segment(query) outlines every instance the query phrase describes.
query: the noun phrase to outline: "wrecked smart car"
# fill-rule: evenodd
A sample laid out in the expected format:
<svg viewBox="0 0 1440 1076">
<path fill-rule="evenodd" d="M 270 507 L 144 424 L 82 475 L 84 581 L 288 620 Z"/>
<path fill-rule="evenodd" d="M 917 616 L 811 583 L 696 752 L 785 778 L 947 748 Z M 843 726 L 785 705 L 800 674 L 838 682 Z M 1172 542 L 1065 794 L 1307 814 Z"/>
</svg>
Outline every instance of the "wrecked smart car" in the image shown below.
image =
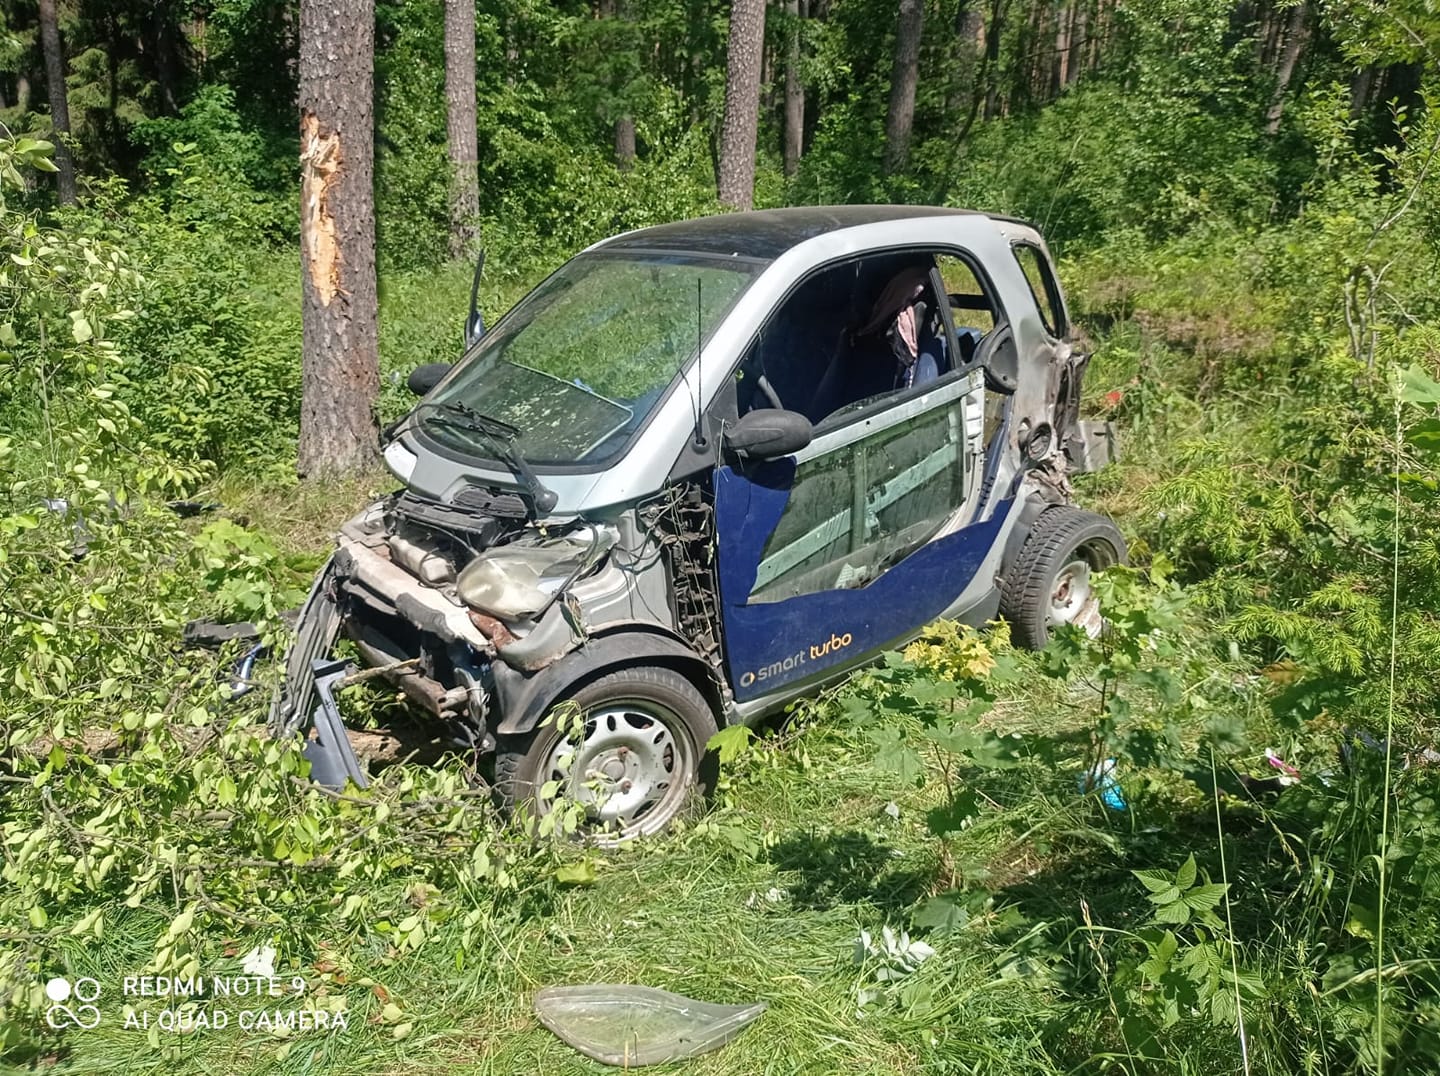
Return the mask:
<svg viewBox="0 0 1440 1076">
<path fill-rule="evenodd" d="M 1041 646 L 1058 622 L 1101 629 L 1090 573 L 1124 560 L 1125 543 L 1110 520 L 1074 507 L 1068 475 L 1104 464 L 1112 449 L 1109 426 L 1078 419 L 1085 356 L 1073 346 L 1065 302 L 1042 236 L 1021 220 L 939 207 L 792 208 L 718 216 L 642 229 L 594 244 L 547 278 L 487 332 L 472 300 L 468 350 L 454 366 L 416 370 L 410 386 L 424 397 L 388 434 L 384 460 L 403 486 L 345 524 L 303 610 L 270 721 L 277 735 L 306 731 L 313 777 L 331 784 L 366 780 L 346 738 L 334 693 L 356 662 L 375 668 L 471 750 L 495 753 L 495 787 L 505 806 L 548 810 L 551 791 L 579 799 L 612 840 L 658 831 L 714 776 L 706 744 L 720 726 L 757 720 L 912 637 L 938 616 L 979 624 L 1003 615 L 1022 645 Z M 566 701 L 578 720 L 546 721 Z M 341 638 L 354 660 L 334 657 Z"/>
</svg>

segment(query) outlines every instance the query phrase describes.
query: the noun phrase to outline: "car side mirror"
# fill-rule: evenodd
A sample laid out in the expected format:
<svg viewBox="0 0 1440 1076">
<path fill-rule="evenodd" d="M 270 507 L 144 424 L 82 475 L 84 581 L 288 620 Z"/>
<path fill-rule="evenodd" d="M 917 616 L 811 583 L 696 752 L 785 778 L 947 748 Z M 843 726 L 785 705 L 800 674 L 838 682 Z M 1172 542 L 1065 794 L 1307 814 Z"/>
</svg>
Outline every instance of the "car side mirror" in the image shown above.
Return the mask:
<svg viewBox="0 0 1440 1076">
<path fill-rule="evenodd" d="M 986 384 L 991 391 L 1008 395 L 1017 391 L 1019 376 L 1019 355 L 1011 328 L 1007 325 L 1001 325 L 983 338 L 973 358 L 983 367 Z"/>
<path fill-rule="evenodd" d="M 803 415 L 793 411 L 763 408 L 747 412 L 735 425 L 725 428 L 723 442 L 726 450 L 740 457 L 751 460 L 768 460 L 794 454 L 809 445 L 814 435 L 811 421 Z"/>
<path fill-rule="evenodd" d="M 420 366 L 413 370 L 407 380 L 407 387 L 417 396 L 426 396 L 453 367 L 448 363 L 432 363 Z"/>
</svg>

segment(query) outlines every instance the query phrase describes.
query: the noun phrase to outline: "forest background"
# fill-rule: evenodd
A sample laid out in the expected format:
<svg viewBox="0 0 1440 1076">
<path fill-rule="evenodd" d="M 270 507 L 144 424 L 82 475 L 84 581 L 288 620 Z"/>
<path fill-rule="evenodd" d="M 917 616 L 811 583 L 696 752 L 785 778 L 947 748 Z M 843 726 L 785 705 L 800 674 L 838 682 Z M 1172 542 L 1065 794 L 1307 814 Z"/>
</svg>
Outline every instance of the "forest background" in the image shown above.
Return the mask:
<svg viewBox="0 0 1440 1076">
<path fill-rule="evenodd" d="M 221 706 L 231 655 L 183 649 L 183 621 L 204 614 L 276 624 L 324 553 L 327 532 L 385 478 L 298 482 L 303 333 L 297 104 L 306 43 L 298 6 L 272 0 L 7 0 L 0 16 L 0 747 L 0 1063 L 67 1071 L 587 1071 L 527 1015 L 529 992 L 552 981 L 644 981 L 716 1000 L 767 999 L 766 1025 L 697 1065 L 697 1072 L 1433 1072 L 1440 1061 L 1440 786 L 1434 766 L 1440 553 L 1440 226 L 1439 15 L 1427 0 L 993 0 L 495 1 L 474 5 L 474 188 L 447 127 L 446 53 L 468 26 L 463 4 L 335 4 L 374 29 L 373 135 L 381 419 L 402 413 L 408 370 L 457 355 L 474 252 L 485 248 L 484 308 L 495 315 L 582 245 L 623 229 L 739 206 L 885 201 L 963 205 L 1033 219 L 1052 242 L 1077 318 L 1095 350 L 1087 408 L 1120 424 L 1125 458 L 1080 491 L 1123 524 L 1138 568 L 1107 582 L 1116 631 L 1101 642 L 1064 641 L 1037 658 L 942 624 L 898 659 L 795 713 L 782 731 L 726 745 L 727 782 L 711 812 L 666 840 L 604 857 L 565 842 L 538 848 L 495 822 L 463 763 L 390 765 L 364 797 L 332 798 L 307 785 L 295 750 L 257 735 L 258 701 Z M 307 983 L 302 1003 L 353 1016 L 345 1033 L 126 1031 L 122 998 L 107 995 L 103 1031 L 46 1026 L 46 977 L 228 970 L 257 944 Z M 1094 757 L 1117 759 L 1125 810 L 1076 781 Z M 1299 785 L 1255 794 L 1239 775 L 1275 775 L 1266 747 L 1299 769 Z M 736 80 L 754 82 L 756 107 L 725 121 Z"/>
</svg>

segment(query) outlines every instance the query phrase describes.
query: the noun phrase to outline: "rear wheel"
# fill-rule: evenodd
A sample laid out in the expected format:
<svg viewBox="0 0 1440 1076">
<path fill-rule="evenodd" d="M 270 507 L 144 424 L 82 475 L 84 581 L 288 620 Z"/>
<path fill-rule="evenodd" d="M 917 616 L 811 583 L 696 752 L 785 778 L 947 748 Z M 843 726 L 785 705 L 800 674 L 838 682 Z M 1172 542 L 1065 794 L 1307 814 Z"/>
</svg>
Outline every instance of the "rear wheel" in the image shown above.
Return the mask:
<svg viewBox="0 0 1440 1076">
<path fill-rule="evenodd" d="M 563 719 L 523 735 L 498 738 L 495 786 L 504 809 L 529 811 L 535 819 L 551 810 L 560 796 L 583 805 L 598 842 L 615 843 L 662 831 L 696 795 L 713 788 L 716 762 L 705 746 L 716 731 L 715 717 L 707 701 L 689 680 L 671 669 L 647 666 L 615 671 L 579 688 L 569 699 L 579 712 L 576 718 L 564 721 L 564 704 L 555 710 Z M 554 796 L 544 795 L 551 781 L 559 792 Z"/>
<path fill-rule="evenodd" d="M 1094 638 L 1103 628 L 1103 619 L 1090 574 L 1126 561 L 1126 547 L 1122 535 L 1108 518 L 1067 506 L 1046 509 L 1036 520 L 1013 565 L 1007 570 L 1001 594 L 1000 612 L 1011 625 L 1015 643 L 1036 650 L 1047 644 L 1053 626 L 1070 622 Z"/>
</svg>

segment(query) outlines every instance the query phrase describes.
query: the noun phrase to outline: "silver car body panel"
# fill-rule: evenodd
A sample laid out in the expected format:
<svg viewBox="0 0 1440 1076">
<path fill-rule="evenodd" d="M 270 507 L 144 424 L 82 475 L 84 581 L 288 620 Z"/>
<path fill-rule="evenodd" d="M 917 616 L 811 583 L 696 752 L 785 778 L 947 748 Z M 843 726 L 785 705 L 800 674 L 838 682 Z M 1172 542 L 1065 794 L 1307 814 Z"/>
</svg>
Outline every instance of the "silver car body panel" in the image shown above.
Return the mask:
<svg viewBox="0 0 1440 1076">
<path fill-rule="evenodd" d="M 934 215 L 844 227 L 800 242 L 777 257 L 747 288 L 707 342 L 700 357 L 692 357 L 676 383 L 623 454 L 594 474 L 535 468 L 559 498 L 550 518 L 563 519 L 585 512 L 588 517 L 621 508 L 662 488 L 693 428 L 697 399 L 702 413 L 729 382 L 745 350 L 785 296 L 805 277 L 829 264 L 859 255 L 903 248 L 965 251 L 984 267 L 1021 349 L 1021 364 L 1067 358 L 1070 346 L 1049 337 L 1031 296 L 1028 282 L 1010 247 L 1013 240 L 1040 241 L 1034 230 L 982 215 L 956 211 L 954 215 Z M 522 488 L 504 464 L 462 459 L 433 449 L 422 433 L 411 428 L 385 452 L 385 461 L 396 476 L 422 494 L 445 500 L 470 483 Z M 1013 445 L 1022 417 L 1037 423 L 1048 417 L 1045 378 L 1020 378 L 1009 435 Z M 588 249 L 603 250 L 625 236 L 618 236 Z"/>
</svg>

